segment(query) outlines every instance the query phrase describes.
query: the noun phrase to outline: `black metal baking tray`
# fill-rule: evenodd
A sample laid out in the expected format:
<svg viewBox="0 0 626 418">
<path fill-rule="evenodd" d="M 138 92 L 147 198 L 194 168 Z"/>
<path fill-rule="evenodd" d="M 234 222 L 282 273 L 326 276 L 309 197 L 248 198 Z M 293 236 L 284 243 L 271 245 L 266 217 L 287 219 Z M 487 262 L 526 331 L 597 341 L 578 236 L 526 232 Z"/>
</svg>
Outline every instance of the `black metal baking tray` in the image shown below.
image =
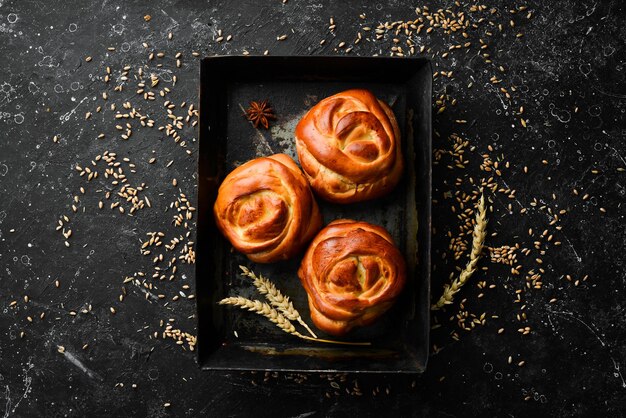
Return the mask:
<svg viewBox="0 0 626 418">
<path fill-rule="evenodd" d="M 196 285 L 198 328 L 197 360 L 201 368 L 211 370 L 278 370 L 287 371 L 420 373 L 426 368 L 429 348 L 431 189 L 431 116 L 432 70 L 428 60 L 373 57 L 265 57 L 210 57 L 202 60 L 200 74 L 200 118 L 198 170 L 198 211 Z M 310 323 L 306 294 L 296 274 L 301 257 L 285 262 L 263 265 L 253 263 L 235 251 L 216 229 L 212 209 L 220 183 L 226 174 L 243 162 L 260 156 L 283 152 L 297 159 L 293 134 L 297 122 L 310 107 L 323 98 L 346 89 L 360 87 L 369 89 L 392 107 L 399 123 L 406 169 L 402 181 L 390 195 L 374 201 L 353 205 L 333 205 L 318 199 L 326 223 L 338 218 L 352 218 L 386 226 L 405 255 L 409 273 L 406 287 L 393 308 L 375 324 L 352 333 L 346 340 L 372 342 L 369 347 L 339 346 L 305 341 L 285 333 L 258 315 L 232 307 L 219 306 L 217 302 L 224 297 L 235 295 L 259 298 L 249 280 L 240 276 L 238 265 L 244 265 L 270 278 L 293 302 L 304 318 Z M 278 117 L 269 131 L 257 130 L 242 116 L 250 101 L 268 99 Z"/>
</svg>

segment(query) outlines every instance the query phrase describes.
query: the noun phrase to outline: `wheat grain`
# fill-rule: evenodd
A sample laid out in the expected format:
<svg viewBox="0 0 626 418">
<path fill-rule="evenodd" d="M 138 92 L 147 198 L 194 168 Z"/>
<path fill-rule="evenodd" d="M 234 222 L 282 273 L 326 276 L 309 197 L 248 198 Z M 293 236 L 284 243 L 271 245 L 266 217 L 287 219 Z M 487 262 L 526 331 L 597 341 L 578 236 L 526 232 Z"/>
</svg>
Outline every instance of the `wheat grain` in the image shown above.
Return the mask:
<svg viewBox="0 0 626 418">
<path fill-rule="evenodd" d="M 288 319 L 292 321 L 296 321 L 306 328 L 313 338 L 317 338 L 317 336 L 303 320 L 300 314 L 294 307 L 288 296 L 284 296 L 269 279 L 266 278 L 261 275 L 257 275 L 244 266 L 239 265 L 243 275 L 252 279 L 254 286 L 258 289 L 259 293 L 263 294 L 272 306 L 277 309 Z"/>
<path fill-rule="evenodd" d="M 443 293 L 437 302 L 431 306 L 431 310 L 439 310 L 445 306 L 453 303 L 454 295 L 459 292 L 460 288 L 466 283 L 476 270 L 477 264 L 481 257 L 484 242 L 486 234 L 486 228 L 487 224 L 485 203 L 484 199 L 484 195 L 481 194 L 476 213 L 476 223 L 474 227 L 471 253 L 470 254 L 470 259 L 464 270 L 460 274 L 458 278 L 453 281 L 450 285 L 445 285 Z"/>
</svg>

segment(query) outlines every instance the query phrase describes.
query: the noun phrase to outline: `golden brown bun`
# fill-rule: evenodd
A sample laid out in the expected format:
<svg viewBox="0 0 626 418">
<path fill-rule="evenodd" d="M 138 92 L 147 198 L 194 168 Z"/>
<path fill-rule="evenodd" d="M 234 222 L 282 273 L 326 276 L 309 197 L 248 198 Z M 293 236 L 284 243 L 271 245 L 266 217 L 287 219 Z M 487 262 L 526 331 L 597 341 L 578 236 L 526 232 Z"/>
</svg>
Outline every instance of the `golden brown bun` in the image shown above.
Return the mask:
<svg viewBox="0 0 626 418">
<path fill-rule="evenodd" d="M 342 92 L 324 99 L 314 106 L 298 123 L 295 134 L 297 151 L 300 163 L 312 187 L 318 195 L 327 200 L 338 203 L 351 203 L 377 198 L 391 191 L 397 184 L 402 174 L 403 166 L 401 150 L 400 131 L 395 117 L 391 109 L 367 90 L 355 89 Z"/>
<path fill-rule="evenodd" d="M 316 327 L 325 332 L 335 335 L 343 335 L 354 327 L 369 325 L 389 309 L 401 291 L 406 281 L 406 266 L 402 255 L 385 229 L 369 223 L 343 219 L 332 222 L 317 235 L 310 245 L 301 264 L 298 274 L 308 296 L 311 317 Z"/>
<path fill-rule="evenodd" d="M 247 255 L 250 260 L 261 263 L 267 263 L 287 259 L 297 254 L 322 226 L 322 219 L 317 204 L 302 172 L 291 158 L 284 154 L 277 154 L 272 156 L 259 158 L 249 161 L 232 171 L 224 180 L 219 189 L 214 208 L 214 214 L 218 228 L 237 250 Z"/>
</svg>

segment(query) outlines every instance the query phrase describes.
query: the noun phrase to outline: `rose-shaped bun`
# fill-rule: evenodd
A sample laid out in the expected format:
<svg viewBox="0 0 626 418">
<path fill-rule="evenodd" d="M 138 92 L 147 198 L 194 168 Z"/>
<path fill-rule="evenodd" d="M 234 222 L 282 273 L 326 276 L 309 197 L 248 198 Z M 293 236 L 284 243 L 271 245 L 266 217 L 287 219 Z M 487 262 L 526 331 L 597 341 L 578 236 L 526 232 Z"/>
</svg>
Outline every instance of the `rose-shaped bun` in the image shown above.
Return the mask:
<svg viewBox="0 0 626 418">
<path fill-rule="evenodd" d="M 390 308 L 404 286 L 406 279 L 406 268 L 404 259 L 388 232 L 382 227 L 363 222 L 343 219 L 332 222 L 315 237 L 309 247 L 301 264 L 298 274 L 308 296 L 311 317 L 316 327 L 330 334 L 341 335 L 358 326 L 365 326 L 372 323 Z"/>
<path fill-rule="evenodd" d="M 297 254 L 322 226 L 322 219 L 317 204 L 302 172 L 291 158 L 283 153 L 255 159 L 240 166 L 227 175 L 220 187 L 214 207 L 214 213 L 217 226 L 223 234 L 237 250 L 247 255 L 250 260 L 261 263 L 267 263 L 287 259 Z"/>
<path fill-rule="evenodd" d="M 403 168 L 399 127 L 391 109 L 367 90 L 353 89 L 336 94 L 321 101 L 312 108 L 298 123 L 295 134 L 297 151 L 300 163 L 312 187 L 319 196 L 329 201 L 340 203 L 351 203 L 377 198 L 391 191 L 399 181 Z"/>
</svg>

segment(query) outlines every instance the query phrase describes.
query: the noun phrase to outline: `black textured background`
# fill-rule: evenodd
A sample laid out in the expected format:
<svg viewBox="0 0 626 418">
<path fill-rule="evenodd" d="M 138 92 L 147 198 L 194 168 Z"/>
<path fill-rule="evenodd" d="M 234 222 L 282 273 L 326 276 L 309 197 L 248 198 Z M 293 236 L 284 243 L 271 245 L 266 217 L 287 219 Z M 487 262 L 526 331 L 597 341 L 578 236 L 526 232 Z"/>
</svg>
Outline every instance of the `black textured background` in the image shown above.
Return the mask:
<svg viewBox="0 0 626 418">
<path fill-rule="evenodd" d="M 122 66 L 146 65 L 149 50 L 166 52 L 162 68 L 151 67 L 171 89 L 170 101 L 197 103 L 198 61 L 190 53 L 217 54 L 344 54 L 340 40 L 351 45 L 361 26 L 415 18 L 415 2 L 401 1 L 367 3 L 276 1 L 259 2 L 123 1 L 46 2 L 0 0 L 0 368 L 0 416 L 312 416 L 385 415 L 392 411 L 401 416 L 521 416 L 622 415 L 626 409 L 624 296 L 626 225 L 624 221 L 626 134 L 626 88 L 624 6 L 620 1 L 575 1 L 527 3 L 527 11 L 513 15 L 508 10 L 525 4 L 495 1 L 493 36 L 485 37 L 486 25 L 471 35 L 475 46 L 480 36 L 488 41 L 493 64 L 484 63 L 477 46 L 440 57 L 453 42 L 439 31 L 412 37 L 417 45 L 430 46 L 435 68 L 455 72 L 451 78 L 435 78 L 435 95 L 448 94 L 459 101 L 434 118 L 434 148 L 450 149 L 446 136 L 456 131 L 475 148 L 465 156 L 472 163 L 465 170 L 448 170 L 443 163 L 435 167 L 434 180 L 435 216 L 433 294 L 438 295 L 455 264 L 442 259 L 459 219 L 450 210 L 450 192 L 473 190 L 467 182 L 455 187 L 455 178 L 481 177 L 478 167 L 489 145 L 511 165 L 498 181 L 516 191 L 515 199 L 490 194 L 494 210 L 490 217 L 488 245 L 533 245 L 526 230 L 544 231 L 552 219 L 541 206 L 567 210 L 554 237 L 564 243 L 543 255 L 543 289 L 523 295 L 528 320 L 521 326 L 515 317 L 520 311 L 514 290 L 523 286 L 524 278 L 483 260 L 490 270 L 478 273 L 456 298 L 467 299 L 473 313 L 488 312 L 488 321 L 471 332 L 460 331 L 449 318 L 458 312 L 458 304 L 433 318 L 441 326 L 431 332 L 435 349 L 425 375 L 416 377 L 378 376 L 335 376 L 199 372 L 191 352 L 160 336 L 160 320 L 174 319 L 173 326 L 194 335 L 194 300 L 169 301 L 184 282 L 193 286 L 193 265 L 181 264 L 175 281 L 160 286 L 167 299 L 146 299 L 140 287 L 128 285 L 125 302 L 118 302 L 123 278 L 151 268 L 150 258 L 141 256 L 138 248 L 148 231 L 164 231 L 169 239 L 181 232 L 171 224 L 173 212 L 163 212 L 181 191 L 193 199 L 195 191 L 195 131 L 190 127 L 183 130 L 191 155 L 160 131 L 136 128 L 128 142 L 120 139 L 110 110 L 83 118 L 102 103 L 101 94 L 107 90 L 118 107 L 127 99 L 155 118 L 157 127 L 165 122 L 162 99 L 147 104 L 134 93 L 135 83 L 119 94 L 101 80 L 108 65 L 118 77 Z M 145 182 L 152 205 L 131 216 L 97 208 L 99 186 L 79 177 L 74 165 L 86 165 L 105 149 L 132 160 L 138 172 L 128 175 L 134 185 Z M 388 54 L 394 35 L 387 34 L 382 41 L 363 40 L 349 53 L 359 55 Z M 64 213 L 71 217 L 71 247 L 66 248 L 55 224 Z M 478 300 L 476 283 L 482 280 L 497 286 Z M 76 214 L 71 211 L 72 200 L 82 185 L 86 190 Z M 499 75 L 511 94 L 510 100 L 488 78 Z M 234 36 L 230 42 L 215 42 L 218 28 Z M 515 112 L 522 105 L 529 128 L 523 129 Z M 533 257 L 518 256 L 526 270 L 536 266 Z M 174 54 L 183 51 L 182 68 L 176 68 Z M 331 15 L 337 25 L 333 35 L 326 30 Z M 450 0 L 429 6 L 456 8 Z M 174 73 L 179 78 L 175 87 L 165 81 Z M 530 335 L 517 333 L 518 327 L 531 326 Z M 449 336 L 456 329 L 459 342 Z"/>
</svg>

